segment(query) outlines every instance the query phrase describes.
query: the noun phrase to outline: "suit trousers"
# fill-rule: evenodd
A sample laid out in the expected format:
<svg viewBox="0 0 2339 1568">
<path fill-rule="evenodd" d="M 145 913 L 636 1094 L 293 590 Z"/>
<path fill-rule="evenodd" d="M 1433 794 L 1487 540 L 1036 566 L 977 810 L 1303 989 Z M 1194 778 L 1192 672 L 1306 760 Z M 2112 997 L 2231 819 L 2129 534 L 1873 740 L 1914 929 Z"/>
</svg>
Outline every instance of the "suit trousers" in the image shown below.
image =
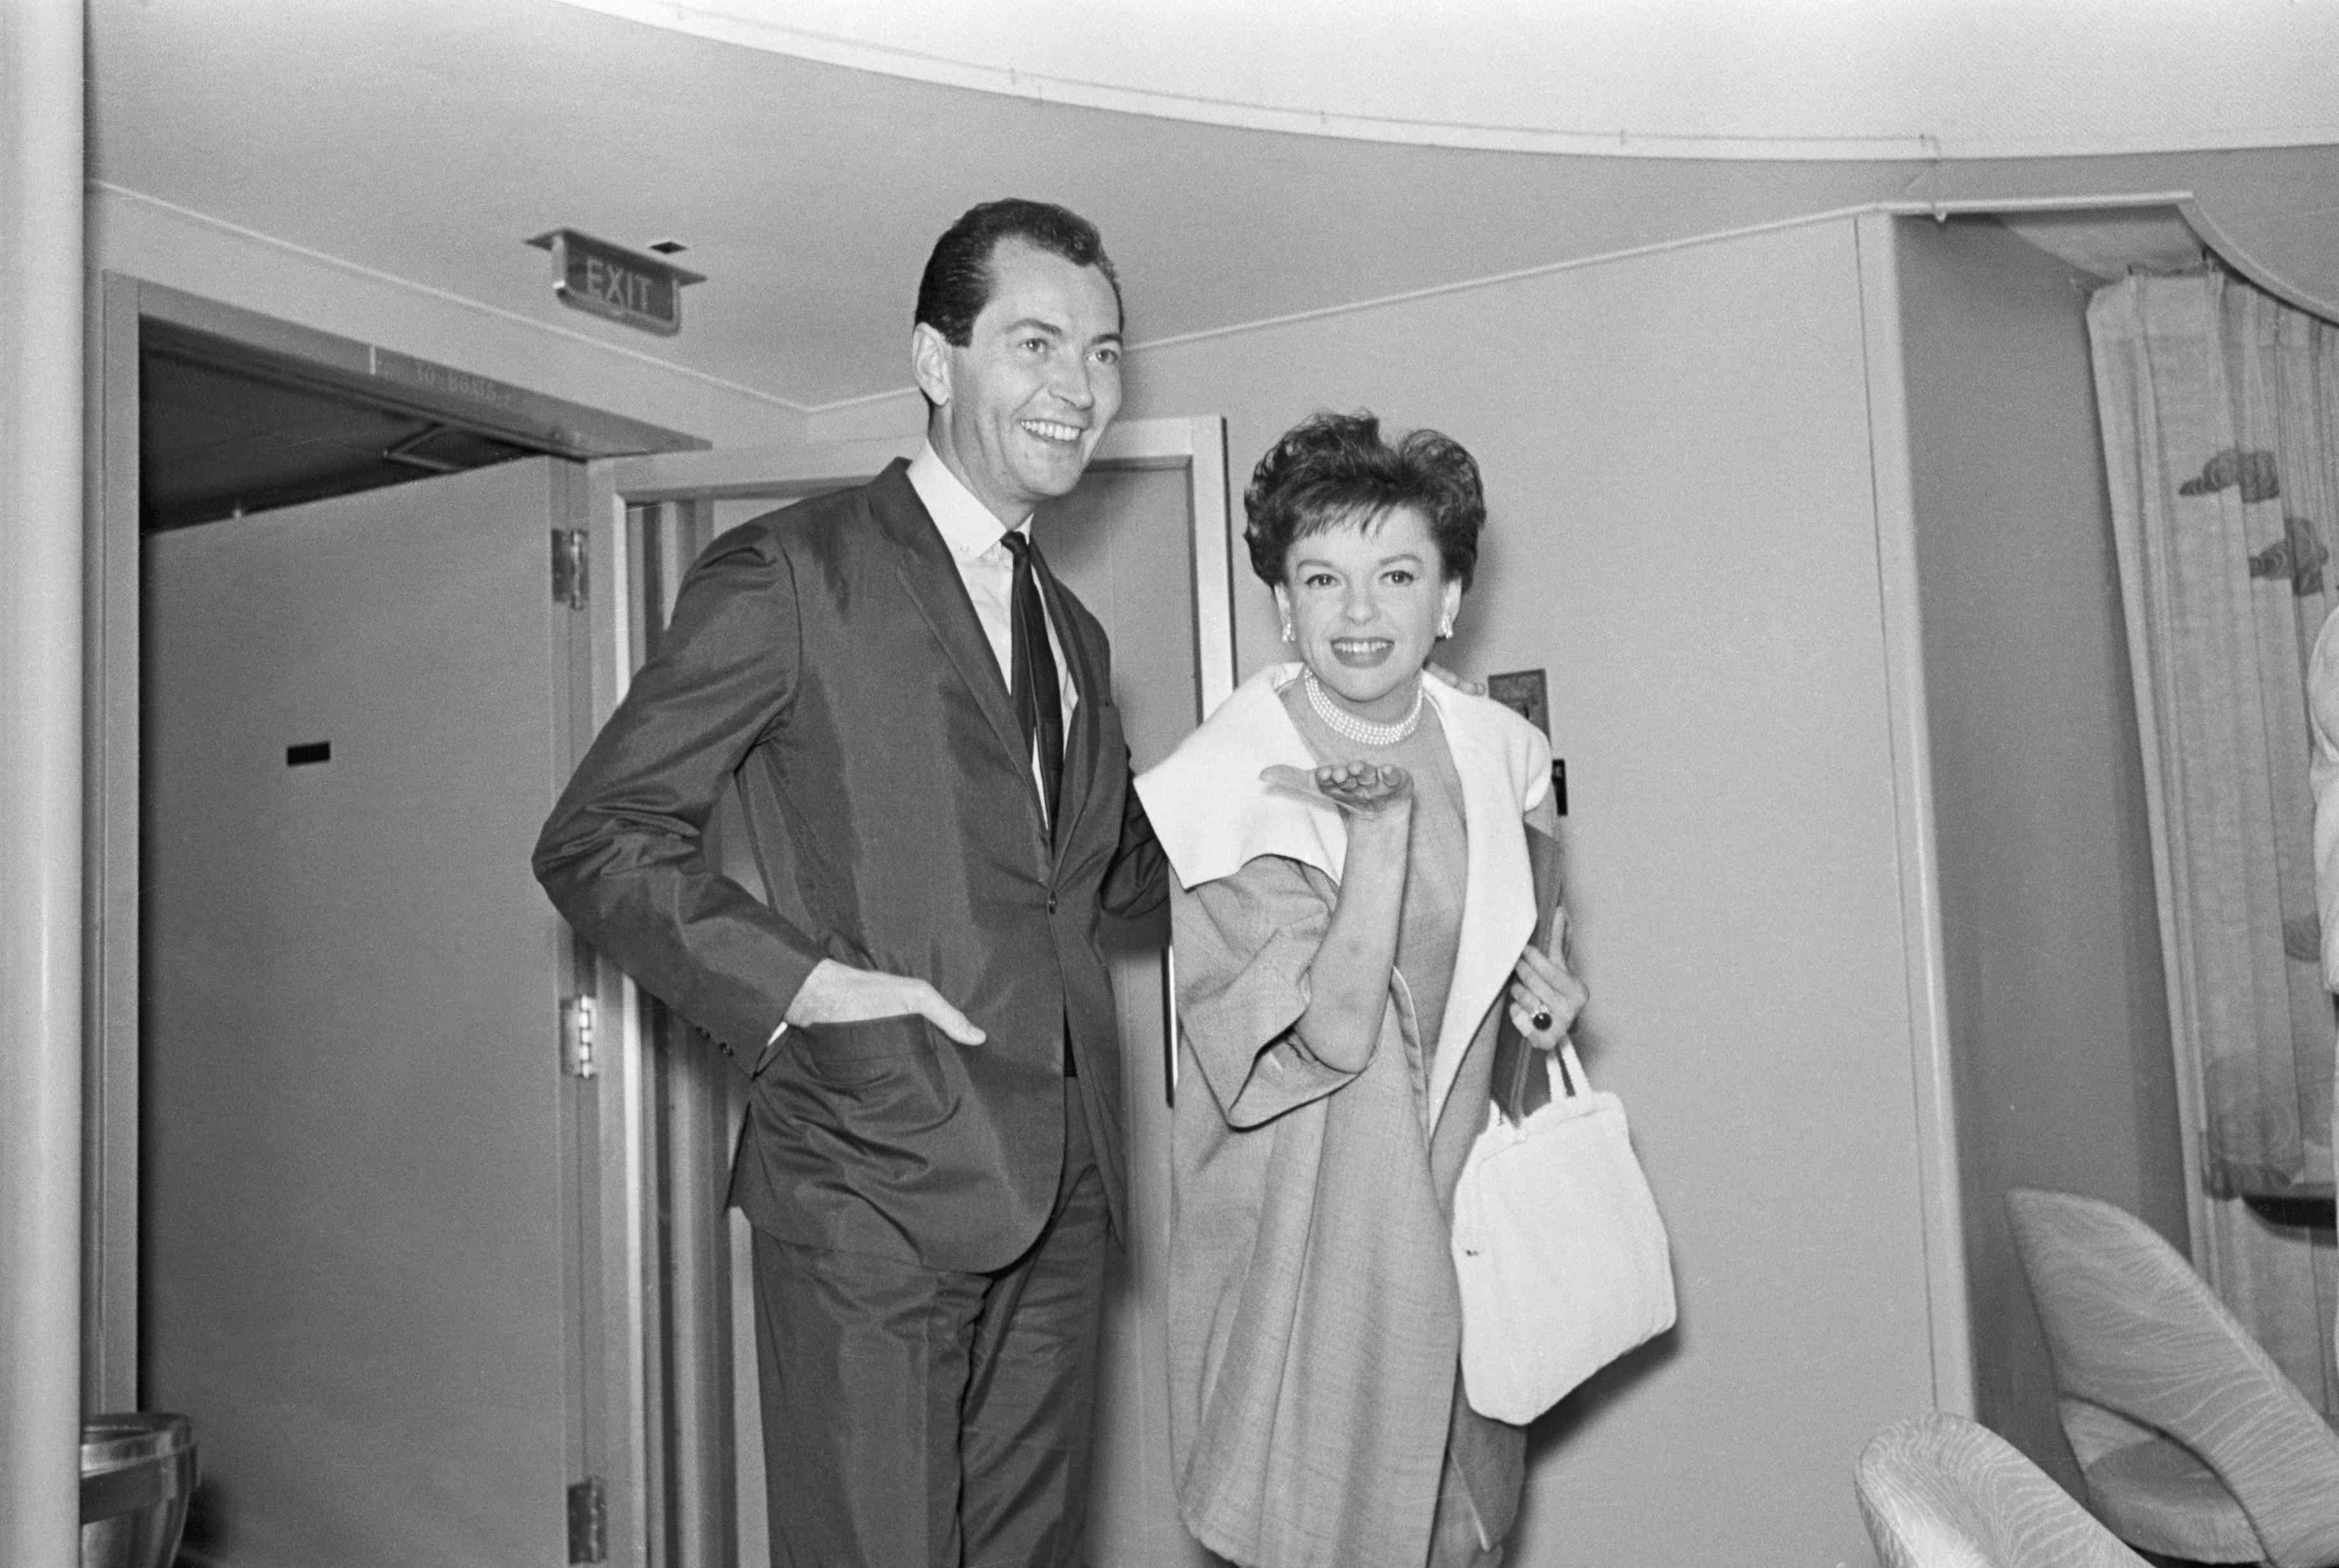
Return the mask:
<svg viewBox="0 0 2339 1568">
<path fill-rule="evenodd" d="M 775 1568 L 1071 1568 L 1082 1562 L 1108 1229 L 1103 1187 L 1075 1079 L 1065 1081 L 1066 1154 L 1053 1208 L 1036 1241 L 1007 1268 L 982 1274 L 933 1269 L 900 1260 L 782 1243 L 757 1231 L 754 1244 L 758 1355 L 772 1551 Z"/>
</svg>

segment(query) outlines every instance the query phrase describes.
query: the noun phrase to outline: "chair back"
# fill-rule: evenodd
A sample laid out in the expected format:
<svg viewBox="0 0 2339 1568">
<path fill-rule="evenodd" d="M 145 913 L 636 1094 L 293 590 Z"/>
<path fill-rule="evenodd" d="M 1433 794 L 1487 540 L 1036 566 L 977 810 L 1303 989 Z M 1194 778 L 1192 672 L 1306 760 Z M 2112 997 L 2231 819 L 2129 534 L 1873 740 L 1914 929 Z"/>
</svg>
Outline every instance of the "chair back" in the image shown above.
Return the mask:
<svg viewBox="0 0 2339 1568">
<path fill-rule="evenodd" d="M 1855 1475 L 1859 1501 L 1870 1534 L 1886 1568 L 2146 1568 L 2145 1561 L 2124 1545 L 2038 1468 L 2001 1438 L 1969 1420 L 1935 1413 L 1904 1420 L 1877 1434 L 1861 1455 Z"/>
<path fill-rule="evenodd" d="M 2301 1568 L 2339 1562 L 2339 1438 L 2175 1249 L 2141 1220 L 2106 1202 L 2069 1194 L 2017 1188 L 2006 1198 L 2017 1246 L 2043 1325 L 2058 1392 L 2165 1433 L 2199 1456 L 2239 1503 L 2275 1568 Z"/>
</svg>

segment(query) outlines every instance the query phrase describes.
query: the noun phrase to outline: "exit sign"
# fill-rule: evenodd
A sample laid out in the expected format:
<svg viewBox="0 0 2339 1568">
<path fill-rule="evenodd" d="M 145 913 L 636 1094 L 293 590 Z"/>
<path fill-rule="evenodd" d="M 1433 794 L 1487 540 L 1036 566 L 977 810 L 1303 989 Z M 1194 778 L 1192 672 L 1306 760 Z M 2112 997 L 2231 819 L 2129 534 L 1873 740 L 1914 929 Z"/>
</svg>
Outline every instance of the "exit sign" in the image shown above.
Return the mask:
<svg viewBox="0 0 2339 1568">
<path fill-rule="evenodd" d="M 704 279 L 702 275 L 678 268 L 656 256 L 646 254 L 566 228 L 553 230 L 527 242 L 551 251 L 554 292 L 565 304 L 663 337 L 677 334 L 681 325 L 681 289 Z"/>
</svg>

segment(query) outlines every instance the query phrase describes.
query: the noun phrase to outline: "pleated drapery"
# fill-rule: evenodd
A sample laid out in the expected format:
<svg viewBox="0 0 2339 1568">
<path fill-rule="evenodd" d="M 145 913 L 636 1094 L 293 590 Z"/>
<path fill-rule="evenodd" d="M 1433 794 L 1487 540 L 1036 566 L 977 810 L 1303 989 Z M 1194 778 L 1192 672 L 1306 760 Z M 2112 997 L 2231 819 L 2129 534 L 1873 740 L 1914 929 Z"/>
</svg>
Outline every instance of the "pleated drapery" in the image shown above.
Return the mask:
<svg viewBox="0 0 2339 1568">
<path fill-rule="evenodd" d="M 2307 666 L 2318 631 L 2339 598 L 2333 498 L 2339 495 L 2339 330 L 2216 271 L 2182 276 L 2131 277 L 2097 291 L 2087 315 L 2147 784 L 2179 1082 L 2187 1087 L 2203 1196 L 2196 1207 L 2195 1261 L 2277 1364 L 2328 1412 L 2339 1408 L 2333 1323 L 2339 1286 L 2332 1248 L 2256 1218 L 2240 1198 L 2331 1189 L 2334 1008 L 2324 979 L 2315 867 Z"/>
</svg>

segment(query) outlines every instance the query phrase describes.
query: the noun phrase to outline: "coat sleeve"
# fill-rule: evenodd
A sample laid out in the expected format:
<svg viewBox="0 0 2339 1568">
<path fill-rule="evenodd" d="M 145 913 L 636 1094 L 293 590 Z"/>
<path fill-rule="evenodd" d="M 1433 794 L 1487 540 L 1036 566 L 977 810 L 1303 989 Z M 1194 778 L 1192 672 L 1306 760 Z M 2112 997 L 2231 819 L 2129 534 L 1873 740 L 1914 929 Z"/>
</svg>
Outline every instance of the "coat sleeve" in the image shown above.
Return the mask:
<svg viewBox="0 0 2339 1568">
<path fill-rule="evenodd" d="M 716 869 L 703 852 L 703 833 L 722 792 L 750 749 L 785 718 L 796 686 L 800 646 L 793 577 L 787 558 L 770 529 L 749 524 L 718 538 L 686 576 L 665 637 L 583 759 L 544 826 L 534 856 L 534 870 L 556 906 L 587 942 L 736 1056 L 759 1057 L 806 975 L 824 955 L 820 943 Z"/>
<path fill-rule="evenodd" d="M 1238 1129 L 1252 1128 L 1338 1089 L 1357 1075 L 1330 1068 L 1308 1051 L 1294 1031 L 1309 1001 L 1308 970 L 1328 930 L 1333 892 L 1327 878 L 1319 889 L 1297 862 L 1264 855 L 1247 863 L 1233 874 L 1172 893 L 1172 930 L 1178 969 L 1178 1002 L 1184 1038 L 1229 1125 Z"/>
<path fill-rule="evenodd" d="M 1100 892 L 1100 905 L 1108 912 L 1125 919 L 1135 919 L 1159 907 L 1166 896 L 1170 878 L 1168 862 L 1133 784 L 1125 790 L 1123 822 L 1118 844 Z"/>
</svg>

